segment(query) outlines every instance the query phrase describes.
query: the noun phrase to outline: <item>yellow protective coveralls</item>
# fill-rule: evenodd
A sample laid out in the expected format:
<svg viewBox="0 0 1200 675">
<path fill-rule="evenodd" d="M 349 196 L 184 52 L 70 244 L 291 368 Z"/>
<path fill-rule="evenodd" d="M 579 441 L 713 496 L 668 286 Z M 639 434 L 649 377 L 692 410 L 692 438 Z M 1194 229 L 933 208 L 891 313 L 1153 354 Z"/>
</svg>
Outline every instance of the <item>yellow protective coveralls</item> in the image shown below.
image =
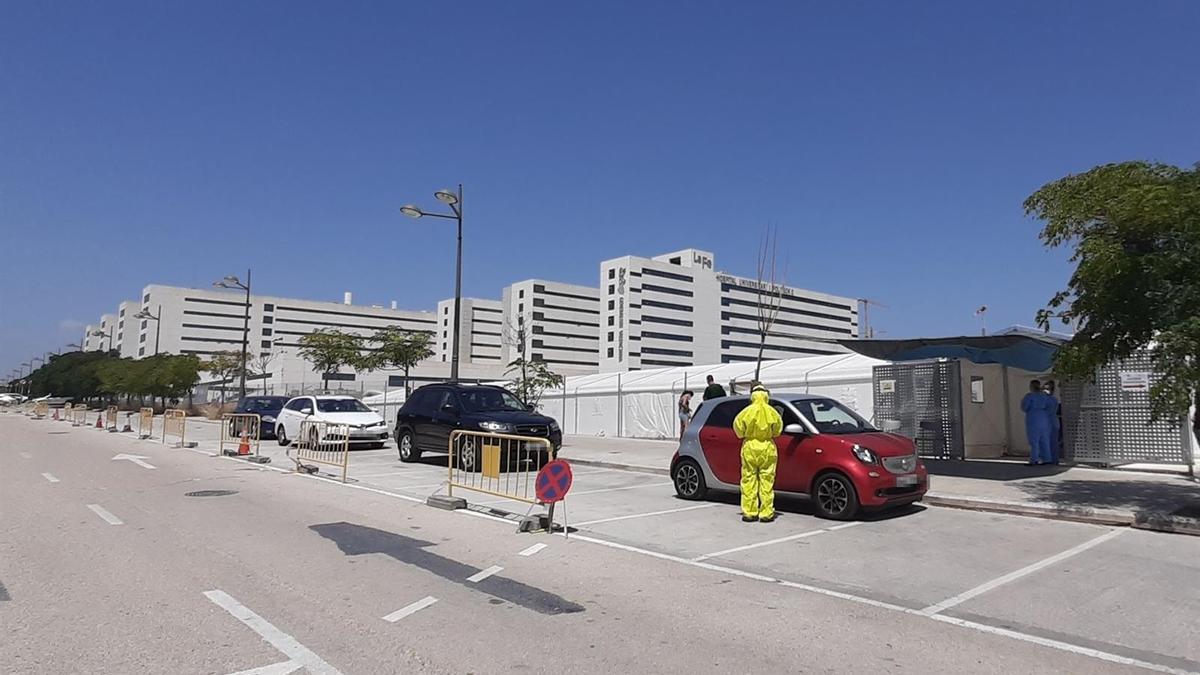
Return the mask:
<svg viewBox="0 0 1200 675">
<path fill-rule="evenodd" d="M 733 427 L 738 438 L 743 439 L 741 451 L 741 507 L 743 515 L 750 518 L 757 517 L 761 520 L 774 519 L 774 485 L 777 461 L 777 450 L 774 439 L 781 435 L 783 423 L 779 413 L 769 405 L 769 393 L 761 388 L 751 392 L 751 403 L 736 416 Z"/>
</svg>

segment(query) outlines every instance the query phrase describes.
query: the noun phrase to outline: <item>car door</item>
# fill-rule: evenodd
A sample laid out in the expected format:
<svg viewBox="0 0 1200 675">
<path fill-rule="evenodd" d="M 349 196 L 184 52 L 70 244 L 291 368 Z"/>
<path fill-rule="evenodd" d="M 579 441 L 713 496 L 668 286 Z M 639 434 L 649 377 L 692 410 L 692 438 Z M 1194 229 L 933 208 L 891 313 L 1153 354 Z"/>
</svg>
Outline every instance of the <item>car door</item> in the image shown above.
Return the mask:
<svg viewBox="0 0 1200 675">
<path fill-rule="evenodd" d="M 433 421 L 429 426 L 432 441 L 438 450 L 444 452 L 448 451 L 451 432 L 461 427 L 461 420 L 462 408 L 456 392 L 450 388 L 445 388 L 439 396 L 435 397 L 432 412 Z"/>
<path fill-rule="evenodd" d="M 420 417 L 419 413 L 428 394 L 426 389 L 418 389 L 411 394 L 408 399 L 401 407 L 397 413 L 395 430 L 397 438 L 403 433 L 402 429 L 407 427 L 412 430 L 414 443 L 420 448 L 421 443 L 419 438 L 418 429 L 420 425 Z"/>
<path fill-rule="evenodd" d="M 829 465 L 829 461 L 825 455 L 825 450 L 822 446 L 827 437 L 820 434 L 807 433 L 799 438 L 789 471 L 794 471 L 794 477 L 789 477 L 789 481 L 794 483 L 794 488 L 790 488 L 789 491 L 806 493 L 810 490 L 813 479 L 817 473 Z M 809 423 L 806 428 L 813 428 L 814 417 L 811 404 L 806 401 L 798 400 L 793 402 L 794 407 Z"/>
<path fill-rule="evenodd" d="M 420 447 L 424 450 L 439 452 L 446 452 L 446 444 L 438 445 L 435 412 L 444 396 L 445 388 L 437 387 L 422 389 L 423 395 L 417 402 L 418 406 L 413 412 L 413 418 L 412 423 L 416 439 Z"/>
<path fill-rule="evenodd" d="M 807 469 L 810 459 L 811 448 L 804 446 L 811 435 L 807 433 L 795 434 L 785 432 L 775 440 L 778 456 L 775 486 L 777 490 L 793 492 L 806 492 L 808 483 L 804 476 L 810 475 Z M 799 417 L 793 409 L 781 401 L 771 399 L 770 404 L 780 415 L 785 429 L 791 425 L 803 425 Z"/>
<path fill-rule="evenodd" d="M 713 475 L 721 482 L 732 485 L 740 484 L 741 461 L 740 457 L 741 441 L 733 431 L 733 422 L 737 415 L 748 403 L 746 399 L 719 402 L 704 420 L 704 425 L 698 432 L 701 447 L 706 461 Z"/>
</svg>

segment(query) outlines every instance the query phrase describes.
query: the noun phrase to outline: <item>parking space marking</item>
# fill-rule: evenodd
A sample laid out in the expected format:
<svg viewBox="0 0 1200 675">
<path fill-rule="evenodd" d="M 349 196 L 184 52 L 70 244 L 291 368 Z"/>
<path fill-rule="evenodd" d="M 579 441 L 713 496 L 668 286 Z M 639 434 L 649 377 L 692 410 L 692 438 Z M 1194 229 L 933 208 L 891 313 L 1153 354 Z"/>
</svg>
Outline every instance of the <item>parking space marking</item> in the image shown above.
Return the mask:
<svg viewBox="0 0 1200 675">
<path fill-rule="evenodd" d="M 92 511 L 111 525 L 123 525 L 124 523 L 113 514 L 97 504 L 88 504 L 86 507 Z"/>
<path fill-rule="evenodd" d="M 422 599 L 410 604 L 382 618 L 386 621 L 394 623 L 402 619 L 436 603 L 438 599 L 432 596 L 427 596 Z"/>
<path fill-rule="evenodd" d="M 491 566 L 467 578 L 468 582 L 477 583 L 498 573 L 504 569 L 502 566 Z"/>
<path fill-rule="evenodd" d="M 718 506 L 722 504 L 714 502 L 666 510 L 626 515 L 581 522 L 574 525 L 574 527 L 581 527 L 590 525 L 648 517 L 682 512 Z"/>
<path fill-rule="evenodd" d="M 49 483 L 57 483 L 61 481 L 50 473 L 43 473 L 41 474 Z"/>
<path fill-rule="evenodd" d="M 670 487 L 674 484 L 668 481 L 663 483 L 655 483 L 605 488 L 575 492 L 570 492 L 568 496 L 575 497 L 583 495 L 604 493 L 608 492 L 635 489 L 658 487 Z"/>
<path fill-rule="evenodd" d="M 32 455 L 30 453 L 26 452 L 20 452 L 19 454 L 22 458 L 27 459 L 32 459 Z"/>
<path fill-rule="evenodd" d="M 1120 535 L 1124 530 L 1114 529 L 1102 535 L 1062 552 L 1044 559 L 1005 575 L 991 580 L 957 595 L 922 609 L 921 613 L 928 616 L 938 614 L 950 608 L 963 603 L 977 596 L 1074 556 Z"/>
<path fill-rule="evenodd" d="M 237 672 L 230 675 L 287 675 L 301 668 L 301 664 L 291 660 L 256 668 Z"/>
<path fill-rule="evenodd" d="M 729 554 L 787 542 L 864 524 L 860 521 L 857 521 L 826 528 L 803 532 L 797 534 L 759 542 L 706 554 L 692 558 L 697 562 Z"/>
<path fill-rule="evenodd" d="M 205 596 L 213 602 L 224 609 L 256 633 L 265 641 L 286 656 L 292 661 L 299 664 L 314 674 L 341 675 L 340 671 L 326 662 L 313 652 L 226 593 L 220 590 L 204 591 Z"/>
<path fill-rule="evenodd" d="M 547 544 L 541 543 L 537 543 L 521 551 L 518 555 L 522 556 L 527 557 L 531 556 L 537 553 L 546 548 L 547 548 Z"/>
</svg>

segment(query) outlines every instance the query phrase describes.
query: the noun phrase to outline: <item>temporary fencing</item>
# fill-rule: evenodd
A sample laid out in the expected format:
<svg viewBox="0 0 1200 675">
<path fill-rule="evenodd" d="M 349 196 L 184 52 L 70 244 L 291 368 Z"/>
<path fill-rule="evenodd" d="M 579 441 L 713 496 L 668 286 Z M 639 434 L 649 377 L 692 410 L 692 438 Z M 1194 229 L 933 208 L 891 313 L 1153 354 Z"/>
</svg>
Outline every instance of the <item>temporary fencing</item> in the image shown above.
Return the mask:
<svg viewBox="0 0 1200 675">
<path fill-rule="evenodd" d="M 335 424 L 323 421 L 305 420 L 301 424 L 298 434 L 292 446 L 295 452 L 294 457 L 288 450 L 288 455 L 296 464 L 297 471 L 316 472 L 316 468 L 305 464 L 309 462 L 340 468 L 342 482 L 346 481 L 348 471 L 350 440 L 350 430 L 348 424 Z"/>
<path fill-rule="evenodd" d="M 77 427 L 86 425 L 87 406 L 83 404 L 73 406 L 72 411 L 72 425 Z"/>
<path fill-rule="evenodd" d="M 73 404 L 68 402 L 64 404 L 63 409 L 61 420 L 68 422 L 73 422 L 73 418 L 72 414 L 73 408 Z"/>
<path fill-rule="evenodd" d="M 162 442 L 166 445 L 168 436 L 177 436 L 179 440 L 175 443 L 173 447 L 189 447 L 186 441 L 186 422 L 187 416 L 185 410 L 175 409 L 169 409 L 164 412 L 163 421 L 163 429 Z"/>
<path fill-rule="evenodd" d="M 110 432 L 115 432 L 119 431 L 118 426 L 118 406 L 108 406 L 105 410 L 105 428 Z"/>
<path fill-rule="evenodd" d="M 138 439 L 147 439 L 152 437 L 153 433 L 153 409 L 145 407 L 139 409 Z"/>
<path fill-rule="evenodd" d="M 540 467 L 554 459 L 554 447 L 546 438 L 461 430 L 455 430 L 450 435 L 448 454 L 448 494 L 452 496 L 456 487 L 533 505 L 539 503 L 536 493 L 536 478 Z"/>
<path fill-rule="evenodd" d="M 258 457 L 260 449 L 261 429 L 261 416 L 257 414 L 241 414 L 229 413 L 222 416 L 220 443 L 220 454 L 225 455 L 248 456 Z M 229 450 L 225 449 L 227 444 L 231 446 Z"/>
<path fill-rule="evenodd" d="M 47 415 L 49 411 L 49 403 L 46 401 L 39 401 L 34 404 L 33 415 L 35 419 L 44 419 Z"/>
</svg>

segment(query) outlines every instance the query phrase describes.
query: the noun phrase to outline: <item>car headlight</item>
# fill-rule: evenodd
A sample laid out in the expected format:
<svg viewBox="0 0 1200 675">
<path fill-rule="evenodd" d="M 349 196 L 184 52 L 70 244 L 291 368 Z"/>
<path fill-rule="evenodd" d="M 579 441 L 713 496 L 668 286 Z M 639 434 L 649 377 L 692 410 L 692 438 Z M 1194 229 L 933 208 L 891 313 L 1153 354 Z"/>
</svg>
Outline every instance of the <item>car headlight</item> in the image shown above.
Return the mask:
<svg viewBox="0 0 1200 675">
<path fill-rule="evenodd" d="M 874 465 L 878 464 L 878 460 L 874 452 L 868 448 L 855 444 L 851 449 L 852 453 L 861 463 Z"/>
<path fill-rule="evenodd" d="M 262 422 L 265 422 L 272 423 L 276 421 L 276 418 L 272 416 L 263 416 L 261 419 Z"/>
<path fill-rule="evenodd" d="M 513 429 L 511 424 L 491 421 L 484 421 L 479 423 L 480 428 L 486 431 L 501 433 L 510 433 Z"/>
<path fill-rule="evenodd" d="M 372 427 L 381 427 L 386 426 L 386 422 L 382 420 L 377 422 L 370 425 Z"/>
</svg>

